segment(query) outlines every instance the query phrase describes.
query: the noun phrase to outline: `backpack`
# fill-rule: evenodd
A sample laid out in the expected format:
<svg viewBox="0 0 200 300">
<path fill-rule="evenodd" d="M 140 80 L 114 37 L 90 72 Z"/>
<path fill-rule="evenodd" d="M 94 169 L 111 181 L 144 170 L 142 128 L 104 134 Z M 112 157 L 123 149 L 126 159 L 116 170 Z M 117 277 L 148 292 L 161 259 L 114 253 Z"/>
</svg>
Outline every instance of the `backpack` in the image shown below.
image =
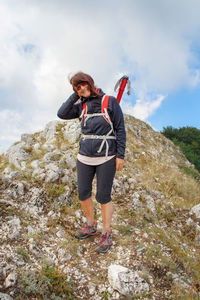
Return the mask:
<svg viewBox="0 0 200 300">
<path fill-rule="evenodd" d="M 116 139 L 116 137 L 112 135 L 112 131 L 115 135 L 113 125 L 107 110 L 108 108 L 109 98 L 111 98 L 107 95 L 105 95 L 102 97 L 101 108 L 101 113 L 97 113 L 89 114 L 87 112 L 87 102 L 83 103 L 83 109 L 80 118 L 81 122 L 84 122 L 84 126 L 85 126 L 88 119 L 88 118 L 96 116 L 103 116 L 106 121 L 110 124 L 111 128 L 111 130 L 105 135 L 82 135 L 82 138 L 83 140 L 88 139 L 102 139 L 102 142 L 97 152 L 100 153 L 102 150 L 105 143 L 106 145 L 106 157 L 108 156 L 108 152 L 109 148 L 108 144 L 107 139 Z"/>
</svg>

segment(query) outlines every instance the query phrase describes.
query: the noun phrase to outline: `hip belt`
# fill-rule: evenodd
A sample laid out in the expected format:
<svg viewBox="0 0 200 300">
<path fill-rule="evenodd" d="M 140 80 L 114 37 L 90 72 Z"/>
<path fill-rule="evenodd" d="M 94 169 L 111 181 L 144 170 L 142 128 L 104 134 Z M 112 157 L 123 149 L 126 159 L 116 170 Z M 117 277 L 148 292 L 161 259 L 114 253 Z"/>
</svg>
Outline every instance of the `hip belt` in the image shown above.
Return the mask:
<svg viewBox="0 0 200 300">
<path fill-rule="evenodd" d="M 105 154 L 106 158 L 108 155 L 109 147 L 109 143 L 108 145 L 107 139 L 116 139 L 116 137 L 115 136 L 101 135 L 82 135 L 82 139 L 84 140 L 89 139 L 102 139 L 101 145 L 100 146 L 97 152 L 100 153 L 102 150 L 105 143 L 106 145 L 106 156 Z"/>
</svg>

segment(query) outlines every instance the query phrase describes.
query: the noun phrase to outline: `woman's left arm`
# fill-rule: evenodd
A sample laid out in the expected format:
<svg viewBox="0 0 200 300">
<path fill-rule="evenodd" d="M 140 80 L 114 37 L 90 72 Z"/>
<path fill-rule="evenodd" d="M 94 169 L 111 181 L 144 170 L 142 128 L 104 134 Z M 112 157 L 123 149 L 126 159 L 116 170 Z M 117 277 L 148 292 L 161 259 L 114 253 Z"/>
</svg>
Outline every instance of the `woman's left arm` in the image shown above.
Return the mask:
<svg viewBox="0 0 200 300">
<path fill-rule="evenodd" d="M 119 171 L 123 169 L 124 163 L 124 159 L 123 159 L 116 157 L 116 171 Z"/>
<path fill-rule="evenodd" d="M 124 160 L 126 144 L 126 133 L 125 128 L 124 117 L 120 106 L 116 98 L 112 97 L 110 97 L 109 104 L 111 105 L 110 108 L 111 121 L 112 121 L 116 136 L 117 149 L 116 158 L 116 169 L 117 171 L 122 169 L 124 164 Z"/>
</svg>

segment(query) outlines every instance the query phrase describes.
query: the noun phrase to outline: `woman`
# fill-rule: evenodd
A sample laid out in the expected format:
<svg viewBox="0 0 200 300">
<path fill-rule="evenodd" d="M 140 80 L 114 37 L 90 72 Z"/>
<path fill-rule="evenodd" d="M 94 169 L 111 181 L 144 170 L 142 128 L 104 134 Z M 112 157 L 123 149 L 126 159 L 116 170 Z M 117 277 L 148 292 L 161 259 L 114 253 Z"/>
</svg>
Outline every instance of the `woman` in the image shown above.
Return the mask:
<svg viewBox="0 0 200 300">
<path fill-rule="evenodd" d="M 97 180 L 97 187 L 96 200 L 101 204 L 101 212 L 103 223 L 103 231 L 100 239 L 97 245 L 96 251 L 100 253 L 104 253 L 108 251 L 112 244 L 112 236 L 111 223 L 113 212 L 113 204 L 111 200 L 111 193 L 113 181 L 116 171 L 122 170 L 124 163 L 124 158 L 126 141 L 126 137 L 123 114 L 117 100 L 113 96 L 108 97 L 100 90 L 95 87 L 94 81 L 90 75 L 79 72 L 69 79 L 75 93 L 69 97 L 67 101 L 62 104 L 57 114 L 60 119 L 67 119 L 80 118 L 82 133 L 82 137 L 79 143 L 80 147 L 77 159 L 78 189 L 79 198 L 81 206 L 87 220 L 87 225 L 76 233 L 75 237 L 79 239 L 84 239 L 97 233 L 97 224 L 94 220 L 94 211 L 93 202 L 91 198 L 92 190 L 92 183 L 95 173 Z M 107 98 L 107 104 L 104 103 Z"/>
</svg>

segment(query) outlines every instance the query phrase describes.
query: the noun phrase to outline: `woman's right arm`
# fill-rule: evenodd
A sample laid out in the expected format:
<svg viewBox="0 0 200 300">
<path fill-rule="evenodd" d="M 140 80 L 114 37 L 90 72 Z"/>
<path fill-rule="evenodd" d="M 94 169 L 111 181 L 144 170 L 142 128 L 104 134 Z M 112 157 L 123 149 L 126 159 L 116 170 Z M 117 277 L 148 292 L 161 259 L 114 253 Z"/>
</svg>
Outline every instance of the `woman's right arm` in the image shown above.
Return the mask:
<svg viewBox="0 0 200 300">
<path fill-rule="evenodd" d="M 79 96 L 75 93 L 73 93 L 62 105 L 59 109 L 57 113 L 57 116 L 62 119 L 72 119 L 77 118 L 80 116 L 82 108 L 82 104 L 81 103 L 77 104 L 75 104 L 79 98 Z"/>
</svg>

